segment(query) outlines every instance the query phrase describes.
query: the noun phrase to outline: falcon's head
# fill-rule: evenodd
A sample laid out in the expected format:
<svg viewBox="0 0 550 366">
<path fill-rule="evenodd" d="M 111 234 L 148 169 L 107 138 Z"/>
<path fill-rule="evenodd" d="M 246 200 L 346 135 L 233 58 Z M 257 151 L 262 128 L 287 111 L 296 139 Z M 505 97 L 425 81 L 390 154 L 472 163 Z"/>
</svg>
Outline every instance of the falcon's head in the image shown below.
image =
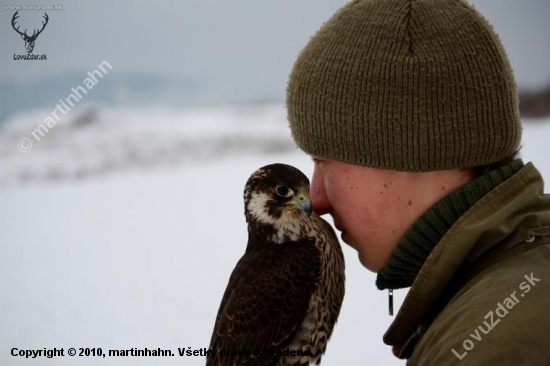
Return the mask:
<svg viewBox="0 0 550 366">
<path fill-rule="evenodd" d="M 265 236 L 268 240 L 280 243 L 289 240 L 296 240 L 303 226 L 299 223 L 312 214 L 312 206 L 309 196 L 309 180 L 301 171 L 289 165 L 281 164 L 271 164 L 263 167 L 254 172 L 246 184 L 244 193 L 245 209 L 245 215 L 248 223 L 249 233 L 256 233 Z"/>
</svg>

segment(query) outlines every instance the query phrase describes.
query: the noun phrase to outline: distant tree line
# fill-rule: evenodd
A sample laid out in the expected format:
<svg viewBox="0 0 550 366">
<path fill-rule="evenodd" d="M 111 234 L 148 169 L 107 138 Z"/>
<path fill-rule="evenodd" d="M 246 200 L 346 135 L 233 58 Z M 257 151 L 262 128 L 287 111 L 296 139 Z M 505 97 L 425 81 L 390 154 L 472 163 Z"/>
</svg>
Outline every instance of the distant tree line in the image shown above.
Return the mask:
<svg viewBox="0 0 550 366">
<path fill-rule="evenodd" d="M 544 88 L 537 91 L 527 91 L 527 90 L 519 92 L 520 108 L 520 112 L 522 117 L 531 118 L 541 118 L 545 117 L 550 116 L 550 84 Z"/>
</svg>

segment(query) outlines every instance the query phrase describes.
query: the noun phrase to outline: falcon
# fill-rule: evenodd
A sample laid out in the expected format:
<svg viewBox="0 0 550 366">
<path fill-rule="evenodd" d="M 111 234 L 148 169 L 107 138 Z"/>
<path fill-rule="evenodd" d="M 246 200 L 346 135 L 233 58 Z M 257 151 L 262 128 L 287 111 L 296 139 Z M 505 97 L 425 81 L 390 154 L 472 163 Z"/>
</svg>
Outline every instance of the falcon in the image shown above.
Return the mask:
<svg viewBox="0 0 550 366">
<path fill-rule="evenodd" d="M 231 275 L 219 308 L 207 357 L 206 366 L 222 365 L 285 366 L 319 364 L 338 317 L 344 295 L 344 260 L 342 250 L 334 231 L 328 223 L 313 212 L 309 194 L 309 179 L 299 170 L 286 164 L 273 164 L 262 167 L 253 173 L 246 184 L 244 192 L 245 215 L 248 228 L 248 243 L 244 254 L 238 262 Z"/>
</svg>

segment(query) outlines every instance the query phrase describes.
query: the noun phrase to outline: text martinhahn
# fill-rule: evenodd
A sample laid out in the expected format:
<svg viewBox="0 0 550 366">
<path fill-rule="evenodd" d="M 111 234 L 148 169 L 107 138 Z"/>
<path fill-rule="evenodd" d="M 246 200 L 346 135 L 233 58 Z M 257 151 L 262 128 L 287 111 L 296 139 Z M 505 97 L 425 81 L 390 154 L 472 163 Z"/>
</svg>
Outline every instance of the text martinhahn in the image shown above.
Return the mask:
<svg viewBox="0 0 550 366">
<path fill-rule="evenodd" d="M 173 353 L 169 350 L 162 350 L 159 348 L 156 350 L 150 350 L 147 348 L 143 349 L 131 348 L 133 349 L 121 350 L 109 350 L 109 356 L 143 356 L 147 357 L 168 356 L 173 356 Z"/>
</svg>

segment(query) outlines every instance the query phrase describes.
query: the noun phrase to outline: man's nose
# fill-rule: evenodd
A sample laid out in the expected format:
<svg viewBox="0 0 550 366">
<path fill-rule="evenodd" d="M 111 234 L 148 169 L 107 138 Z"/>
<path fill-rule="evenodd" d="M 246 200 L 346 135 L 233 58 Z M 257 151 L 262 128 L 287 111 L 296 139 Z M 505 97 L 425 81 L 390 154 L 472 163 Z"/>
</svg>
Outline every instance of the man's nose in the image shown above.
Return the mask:
<svg viewBox="0 0 550 366">
<path fill-rule="evenodd" d="M 313 210 L 319 215 L 322 215 L 330 212 L 331 208 L 331 205 L 327 197 L 324 181 L 324 175 L 322 171 L 316 163 L 315 166 L 310 188 L 310 198 L 313 206 Z"/>
</svg>

